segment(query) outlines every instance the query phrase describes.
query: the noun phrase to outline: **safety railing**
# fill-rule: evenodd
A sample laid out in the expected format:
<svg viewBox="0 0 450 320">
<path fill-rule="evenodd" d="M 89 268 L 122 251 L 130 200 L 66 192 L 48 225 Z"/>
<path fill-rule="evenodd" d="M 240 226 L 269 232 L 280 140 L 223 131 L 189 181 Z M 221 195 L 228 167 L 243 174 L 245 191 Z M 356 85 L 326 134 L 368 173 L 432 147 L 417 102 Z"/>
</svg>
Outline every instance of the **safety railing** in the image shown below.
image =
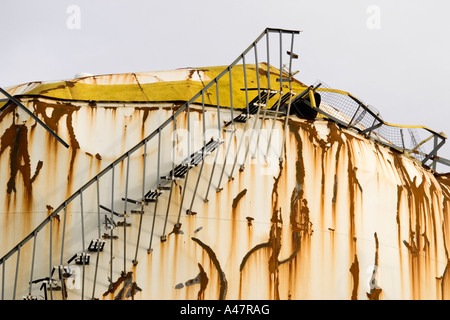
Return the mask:
<svg viewBox="0 0 450 320">
<path fill-rule="evenodd" d="M 294 93 L 292 89 L 292 60 L 297 57 L 293 52 L 294 37 L 300 31 L 267 28 L 238 58 L 150 134 L 96 175 L 55 209 L 27 236 L 0 259 L 0 299 L 36 299 L 39 292 L 43 289 L 45 299 L 97 298 L 101 288 L 112 293 L 115 279 L 126 276 L 130 271 L 131 264 L 137 265 L 141 252 L 151 253 L 155 239 L 165 242 L 169 223 L 179 228 L 181 214 L 192 214 L 196 200 L 208 201 L 210 190 L 215 187 L 216 192 L 220 192 L 223 178 L 232 179 L 237 166 L 243 171 L 248 157 L 263 149 L 257 145 L 262 142 L 260 133 L 264 122 L 269 129 L 264 156 L 268 155 L 271 145 L 284 147 L 285 135 L 275 144 L 276 138 L 273 134 L 275 126 L 286 113 L 280 110 L 281 103 L 288 104 L 288 113 Z M 194 189 L 189 195 L 186 188 L 191 170 L 199 164 Z M 77 291 L 72 289 L 67 282 L 73 275 L 74 270 L 79 270 Z M 215 153 L 209 173 L 204 170 L 205 159 Z M 278 74 L 273 73 L 271 62 L 274 56 L 280 65 Z M 201 128 L 193 128 L 193 121 L 198 118 L 201 113 Z M 206 179 L 205 194 L 199 194 L 199 184 Z M 214 112 L 216 119 L 207 124 L 208 112 Z M 289 57 L 287 71 L 282 61 L 287 51 Z M 130 220 L 136 221 L 132 215 L 138 215 L 136 227 L 130 228 Z M 107 272 L 107 280 L 98 276 L 101 269 Z M 266 64 L 260 64 L 261 52 L 265 53 Z M 236 134 L 243 126 L 243 132 L 250 132 L 250 136 Z M 235 73 L 242 74 L 242 79 L 236 80 Z M 279 157 L 283 154 L 282 150 L 276 150 Z M 276 102 L 269 108 L 270 99 Z M 186 131 L 180 137 L 180 129 Z M 283 126 L 287 126 L 287 116 Z"/>
<path fill-rule="evenodd" d="M 379 111 L 347 92 L 330 88 L 322 82 L 318 82 L 309 89 L 320 94 L 320 104 L 316 106 L 315 110 L 343 126 L 348 128 L 352 128 L 365 135 L 385 145 L 393 148 L 411 156 L 425 164 L 436 170 L 436 164 L 441 163 L 445 165 L 450 165 L 450 161 L 437 155 L 438 150 L 442 147 L 448 137 L 442 132 L 438 133 L 424 126 L 404 125 L 397 125 L 389 123 L 383 120 Z"/>
</svg>

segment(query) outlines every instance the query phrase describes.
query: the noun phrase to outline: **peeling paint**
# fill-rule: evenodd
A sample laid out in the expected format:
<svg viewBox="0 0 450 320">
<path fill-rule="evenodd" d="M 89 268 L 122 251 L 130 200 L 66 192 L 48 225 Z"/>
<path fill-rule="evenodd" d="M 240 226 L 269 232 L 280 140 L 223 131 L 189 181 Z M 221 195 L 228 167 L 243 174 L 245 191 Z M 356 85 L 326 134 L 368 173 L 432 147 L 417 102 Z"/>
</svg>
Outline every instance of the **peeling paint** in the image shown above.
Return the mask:
<svg viewBox="0 0 450 320">
<path fill-rule="evenodd" d="M 103 298 L 104 297 L 110 294 L 115 294 L 114 300 L 124 300 L 130 298 L 134 300 L 136 293 L 143 290 L 137 286 L 136 282 L 133 281 L 133 272 L 129 271 L 126 275 L 122 275 L 118 280 L 113 283 L 111 288 L 103 294 Z M 120 287 L 120 289 L 117 293 L 117 291 Z"/>
</svg>

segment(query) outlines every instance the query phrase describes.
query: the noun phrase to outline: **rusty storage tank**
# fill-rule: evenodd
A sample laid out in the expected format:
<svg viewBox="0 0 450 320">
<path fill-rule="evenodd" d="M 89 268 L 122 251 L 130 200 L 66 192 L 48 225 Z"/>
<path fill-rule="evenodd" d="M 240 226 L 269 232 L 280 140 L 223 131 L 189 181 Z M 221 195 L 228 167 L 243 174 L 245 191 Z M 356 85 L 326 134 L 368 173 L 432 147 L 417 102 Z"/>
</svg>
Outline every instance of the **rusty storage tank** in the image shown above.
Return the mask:
<svg viewBox="0 0 450 320">
<path fill-rule="evenodd" d="M 292 61 L 298 57 L 292 52 L 291 42 L 299 31 L 266 29 L 247 50 L 229 66 L 189 68 L 166 71 L 106 75 L 87 75 L 64 81 L 28 83 L 5 89 L 0 112 L 0 227 L 1 299 L 410 299 L 447 299 L 450 294 L 448 274 L 450 175 L 436 172 L 436 163 L 448 164 L 447 160 L 437 157 L 437 151 L 446 139 L 446 135 L 421 126 L 397 126 L 385 122 L 377 112 L 349 93 L 319 83 L 309 86 L 293 77 Z M 286 48 L 269 46 L 270 38 L 285 39 Z M 258 61 L 267 48 L 266 61 Z M 276 57 L 268 60 L 273 49 Z"/>
</svg>

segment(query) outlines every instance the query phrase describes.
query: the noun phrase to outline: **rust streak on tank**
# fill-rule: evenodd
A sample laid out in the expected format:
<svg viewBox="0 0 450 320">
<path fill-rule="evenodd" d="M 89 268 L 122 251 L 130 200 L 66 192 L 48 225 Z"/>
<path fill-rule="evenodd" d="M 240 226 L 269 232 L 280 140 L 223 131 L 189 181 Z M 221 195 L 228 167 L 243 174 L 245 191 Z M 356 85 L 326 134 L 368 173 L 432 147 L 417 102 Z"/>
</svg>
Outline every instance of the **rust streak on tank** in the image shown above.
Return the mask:
<svg viewBox="0 0 450 320">
<path fill-rule="evenodd" d="M 378 266 L 378 260 L 379 256 L 378 252 L 379 248 L 379 244 L 377 234 L 375 231 L 374 235 L 376 248 L 375 253 L 374 269 L 372 273 L 372 276 L 370 282 L 370 292 L 366 293 L 369 300 L 379 300 L 382 289 L 378 287 L 376 278 Z"/>
<path fill-rule="evenodd" d="M 194 278 L 187 281 L 186 281 L 184 285 L 182 283 L 178 284 L 175 288 L 178 289 L 182 288 L 185 286 L 187 287 L 196 284 L 200 284 L 200 288 L 197 295 L 197 300 L 204 300 L 205 298 L 205 291 L 207 287 L 209 280 L 206 273 L 204 269 L 200 263 L 198 263 L 199 270 L 199 274 Z"/>
<path fill-rule="evenodd" d="M 242 190 L 233 200 L 232 205 L 233 212 L 236 209 L 239 202 L 246 194 L 247 193 L 247 189 Z"/>
<path fill-rule="evenodd" d="M 352 291 L 351 300 L 357 300 L 357 297 L 359 285 L 359 264 L 358 259 L 356 253 L 354 256 L 354 260 L 349 270 L 352 276 L 353 283 L 353 287 Z"/>
<path fill-rule="evenodd" d="M 207 252 L 210 259 L 216 268 L 219 275 L 220 285 L 219 297 L 217 298 L 220 300 L 224 300 L 226 296 L 227 290 L 227 286 L 228 286 L 225 274 L 223 271 L 215 253 L 209 246 L 204 243 L 199 239 L 194 237 L 191 237 L 192 240 L 197 243 Z"/>
<path fill-rule="evenodd" d="M 116 295 L 115 294 L 114 300 L 123 300 L 129 298 L 133 300 L 135 295 L 138 291 L 142 291 L 142 289 L 137 286 L 136 282 L 133 281 L 133 272 L 130 271 L 125 275 L 120 276 L 118 280 L 112 284 L 112 287 L 108 289 L 104 294 L 103 292 L 103 298 L 109 294 L 114 294 L 118 288 L 122 287 Z"/>
</svg>

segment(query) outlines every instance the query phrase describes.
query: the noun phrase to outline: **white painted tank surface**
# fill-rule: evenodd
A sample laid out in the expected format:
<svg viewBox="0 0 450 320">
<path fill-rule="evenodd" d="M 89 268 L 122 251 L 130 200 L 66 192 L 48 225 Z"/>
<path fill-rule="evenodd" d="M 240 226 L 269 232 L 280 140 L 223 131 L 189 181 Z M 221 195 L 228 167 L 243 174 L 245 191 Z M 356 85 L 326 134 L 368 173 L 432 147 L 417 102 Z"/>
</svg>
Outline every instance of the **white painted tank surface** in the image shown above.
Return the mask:
<svg viewBox="0 0 450 320">
<path fill-rule="evenodd" d="M 202 111 L 202 104 L 197 102 L 177 118 L 175 131 L 169 126 L 161 132 L 161 152 L 158 157 L 158 138 L 151 139 L 145 149 L 132 154 L 98 181 L 68 205 L 36 237 L 21 248 L 19 270 L 16 277 L 17 253 L 4 263 L 0 280 L 4 300 L 30 295 L 39 298 L 160 299 L 446 299 L 450 297 L 449 277 L 447 272 L 449 240 L 450 174 L 437 174 L 414 159 L 323 118 L 307 120 L 292 116 L 285 132 L 284 117 L 274 121 L 267 116 L 260 131 L 251 136 L 255 118 L 234 125 L 235 131 L 225 131 L 222 145 L 205 159 L 204 166 L 193 166 L 188 176 L 168 183 L 157 203 L 125 202 L 120 198 L 139 199 L 142 192 L 155 187 L 158 175 L 165 176 L 172 168 L 171 157 L 175 154 L 176 163 L 202 147 L 203 124 L 206 130 L 205 140 L 216 136 L 216 123 L 231 119 L 231 110 L 225 101 L 219 110 L 212 102 Z M 44 219 L 90 179 L 161 125 L 207 82 L 214 78 L 222 68 L 182 69 L 165 72 L 86 77 L 58 83 L 33 83 L 7 89 L 70 145 L 65 148 L 19 108 L 9 105 L 0 115 L 0 258 L 33 231 Z M 72 257 L 88 248 L 94 239 L 105 240 L 102 251 L 89 251 L 89 264 L 76 264 Z M 29 283 L 49 276 L 53 266 L 65 266 L 64 292 L 56 272 L 51 277 L 56 280 L 45 289 L 38 281 L 30 288 Z M 237 152 L 242 135 L 252 142 L 248 158 Z M 267 154 L 267 139 L 271 131 L 272 141 Z M 99 209 L 98 204 L 115 212 Z M 236 117 L 238 101 L 234 101 Z M 298 89 L 307 87 L 298 82 Z M 177 91 L 183 85 L 186 91 Z"/>
</svg>

